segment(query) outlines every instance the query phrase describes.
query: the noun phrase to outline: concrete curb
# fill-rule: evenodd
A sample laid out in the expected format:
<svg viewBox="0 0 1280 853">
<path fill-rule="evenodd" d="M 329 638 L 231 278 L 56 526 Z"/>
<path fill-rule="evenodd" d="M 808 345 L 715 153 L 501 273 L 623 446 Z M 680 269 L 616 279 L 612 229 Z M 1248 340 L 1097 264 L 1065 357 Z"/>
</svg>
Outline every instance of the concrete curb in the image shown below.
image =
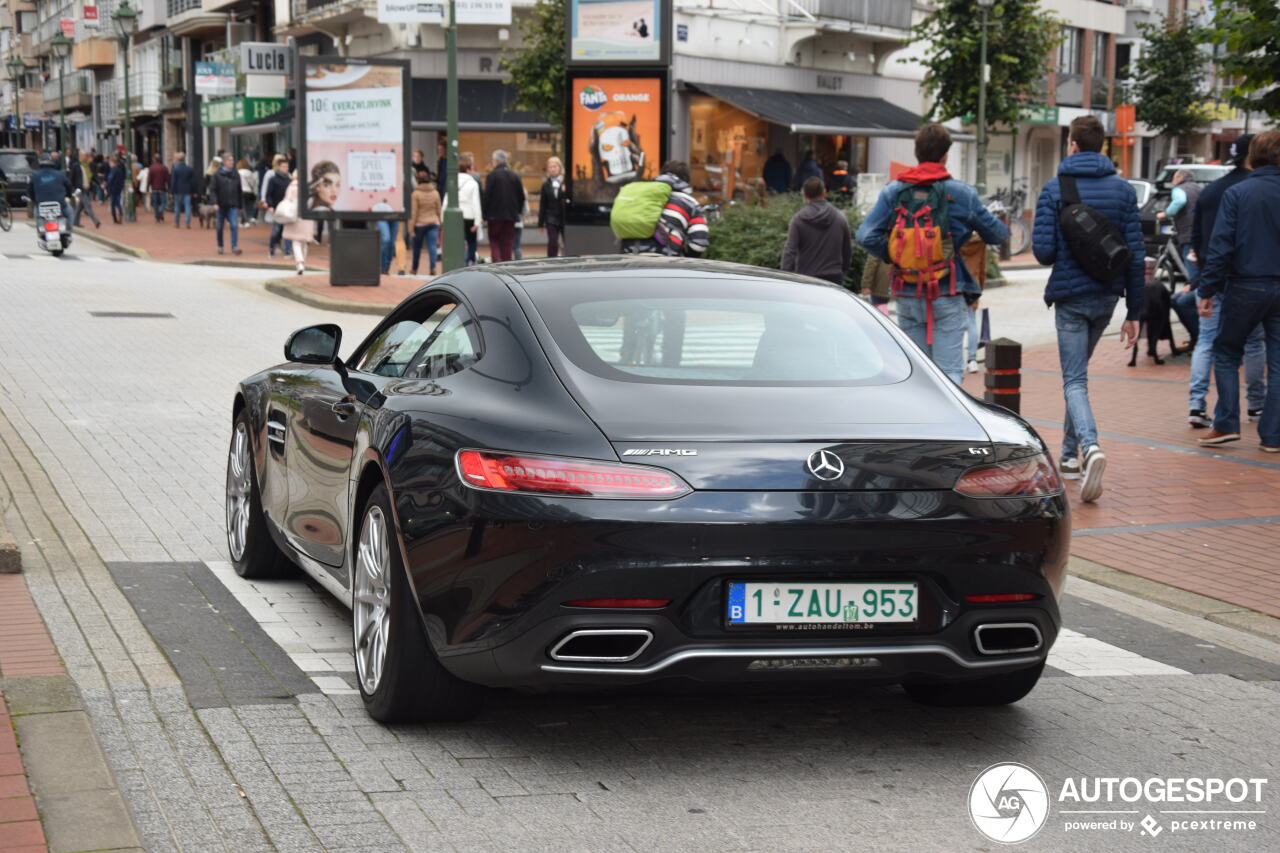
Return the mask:
<svg viewBox="0 0 1280 853">
<path fill-rule="evenodd" d="M 394 306 L 384 306 L 361 302 L 337 299 L 317 294 L 281 278 L 265 282 L 265 289 L 270 293 L 316 308 L 331 311 L 382 316 L 388 313 Z"/>
<path fill-rule="evenodd" d="M 1280 641 L 1280 620 L 1265 614 L 1102 565 L 1076 556 L 1071 556 L 1068 567 L 1071 574 L 1104 586 L 1196 616 L 1211 622 L 1233 628 L 1275 641 Z"/>
<path fill-rule="evenodd" d="M 0 519 L 0 573 L 20 573 L 22 570 L 21 551 L 14 538 L 4 525 L 2 517 Z"/>
<path fill-rule="evenodd" d="M 147 251 L 133 247 L 116 240 L 101 235 L 82 227 L 75 232 L 75 236 L 98 243 L 121 253 L 142 259 L 150 259 L 151 255 Z"/>
<path fill-rule="evenodd" d="M 76 232 L 76 236 L 81 237 L 105 246 L 121 253 L 130 255 L 139 259 L 164 261 L 164 259 L 156 259 L 148 252 L 113 239 L 87 230 L 82 227 Z M 169 262 L 194 265 L 251 268 L 257 269 L 276 265 L 250 260 L 232 260 L 207 259 L 190 261 L 167 261 Z M 327 269 L 311 266 L 306 269 L 315 272 L 323 272 Z M 285 265 L 280 265 L 282 270 L 291 268 Z"/>
<path fill-rule="evenodd" d="M 67 674 L 0 679 L 0 687 L 8 704 L 30 786 L 34 795 L 51 853 L 69 853 L 88 850 L 141 851 L 142 845 L 75 684 Z"/>
</svg>

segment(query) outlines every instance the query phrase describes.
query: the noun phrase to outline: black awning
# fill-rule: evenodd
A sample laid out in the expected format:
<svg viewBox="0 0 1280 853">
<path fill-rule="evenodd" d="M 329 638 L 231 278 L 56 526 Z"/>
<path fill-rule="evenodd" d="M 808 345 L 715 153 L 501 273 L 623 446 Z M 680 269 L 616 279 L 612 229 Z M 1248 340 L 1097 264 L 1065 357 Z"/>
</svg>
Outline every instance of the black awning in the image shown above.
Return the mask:
<svg viewBox="0 0 1280 853">
<path fill-rule="evenodd" d="M 558 130 L 535 112 L 519 110 L 513 106 L 517 97 L 515 88 L 500 80 L 459 79 L 459 125 L 461 130 L 522 130 L 534 133 Z M 412 125 L 415 130 L 445 130 L 447 123 L 446 81 L 442 79 L 416 79 L 412 80 Z"/>
<path fill-rule="evenodd" d="M 795 133 L 837 135 L 912 137 L 924 121 L 920 116 L 880 98 L 760 89 L 721 85 L 685 83 L 687 89 L 715 97 L 770 122 L 788 127 Z"/>
<path fill-rule="evenodd" d="M 262 134 L 274 133 L 292 124 L 294 117 L 294 108 L 291 104 L 277 112 L 263 117 L 252 124 L 232 127 L 230 131 L 231 135 Z"/>
</svg>

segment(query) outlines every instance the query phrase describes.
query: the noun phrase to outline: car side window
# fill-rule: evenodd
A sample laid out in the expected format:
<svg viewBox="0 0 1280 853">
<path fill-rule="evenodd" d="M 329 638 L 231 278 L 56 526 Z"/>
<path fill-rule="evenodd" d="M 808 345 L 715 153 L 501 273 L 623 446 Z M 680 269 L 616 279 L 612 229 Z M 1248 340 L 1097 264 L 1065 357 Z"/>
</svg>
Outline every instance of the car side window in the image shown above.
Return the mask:
<svg viewBox="0 0 1280 853">
<path fill-rule="evenodd" d="M 357 362 L 356 369 L 363 372 L 390 377 L 402 377 L 411 362 L 444 321 L 455 310 L 455 303 L 448 303 L 432 307 L 424 306 L 418 316 L 410 315 L 384 328 L 366 349 Z"/>
<path fill-rule="evenodd" d="M 478 362 L 480 354 L 474 320 L 466 308 L 460 305 L 453 307 L 450 313 L 441 321 L 428 342 L 414 362 L 407 375 L 417 378 L 439 379 L 465 369 Z"/>
</svg>

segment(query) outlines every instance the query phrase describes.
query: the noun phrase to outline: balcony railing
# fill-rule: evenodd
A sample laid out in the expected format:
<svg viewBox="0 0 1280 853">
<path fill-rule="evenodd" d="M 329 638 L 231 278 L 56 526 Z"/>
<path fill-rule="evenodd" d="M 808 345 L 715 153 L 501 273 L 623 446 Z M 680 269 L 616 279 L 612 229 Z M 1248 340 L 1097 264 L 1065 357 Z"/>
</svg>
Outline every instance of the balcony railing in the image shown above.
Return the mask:
<svg viewBox="0 0 1280 853">
<path fill-rule="evenodd" d="M 74 38 L 78 41 L 94 38 L 115 39 L 117 35 L 113 25 L 112 16 L 116 10 L 116 0 L 98 0 L 97 5 L 99 18 L 97 27 L 86 26 L 84 22 L 77 17 Z"/>
<path fill-rule="evenodd" d="M 866 25 L 907 30 L 911 25 L 912 3 L 901 0 L 795 0 L 795 4 L 816 17 L 837 19 Z"/>
<path fill-rule="evenodd" d="M 201 0 L 167 0 L 167 15 L 171 19 L 190 11 L 197 11 L 203 8 Z"/>
<path fill-rule="evenodd" d="M 291 7 L 294 20 L 303 17 L 317 10 L 331 7 L 335 9 L 346 8 L 364 8 L 372 12 L 376 9 L 375 0 L 292 0 Z"/>
<path fill-rule="evenodd" d="M 95 112 L 95 118 L 103 124 L 118 121 L 120 117 L 120 98 L 117 93 L 119 81 L 114 79 L 102 81 L 98 84 L 98 95 Z"/>
<path fill-rule="evenodd" d="M 94 72 L 87 70 L 76 71 L 66 72 L 62 78 L 61 89 L 57 72 L 51 73 L 49 80 L 44 83 L 42 90 L 45 103 L 58 104 L 61 91 L 68 102 L 90 97 L 94 94 L 95 86 Z"/>
<path fill-rule="evenodd" d="M 1059 73 L 1057 76 L 1056 103 L 1061 106 L 1069 106 L 1080 107 L 1084 105 L 1083 98 L 1083 85 L 1084 77 L 1080 74 Z"/>
<path fill-rule="evenodd" d="M 1107 78 L 1096 76 L 1092 78 L 1091 99 L 1091 106 L 1095 108 L 1106 109 L 1109 91 L 1109 83 Z"/>
<path fill-rule="evenodd" d="M 35 40 L 37 44 L 42 44 L 52 39 L 57 33 L 61 32 L 61 19 L 66 18 L 74 19 L 78 17 L 70 3 L 54 11 L 52 15 L 37 24 Z"/>
</svg>

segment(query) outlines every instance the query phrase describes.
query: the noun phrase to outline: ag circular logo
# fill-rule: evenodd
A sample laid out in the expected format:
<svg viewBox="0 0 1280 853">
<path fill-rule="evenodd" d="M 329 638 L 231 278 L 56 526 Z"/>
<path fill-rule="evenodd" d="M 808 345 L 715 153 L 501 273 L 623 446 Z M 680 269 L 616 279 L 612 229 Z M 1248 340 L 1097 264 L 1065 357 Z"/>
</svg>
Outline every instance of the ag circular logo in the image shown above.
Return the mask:
<svg viewBox="0 0 1280 853">
<path fill-rule="evenodd" d="M 591 86 L 586 86 L 579 95 L 580 105 L 589 110 L 597 110 L 607 103 L 608 97 L 605 91 L 599 87 Z"/>
<path fill-rule="evenodd" d="M 1024 765 L 1016 763 L 1000 763 L 987 768 L 975 780 L 970 790 L 968 804 L 970 816 L 977 830 L 992 841 L 1011 844 L 1023 842 L 1035 836 L 1046 822 L 1049 810 L 1049 798 L 1047 788 L 1043 780 L 1035 771 Z"/>
</svg>

